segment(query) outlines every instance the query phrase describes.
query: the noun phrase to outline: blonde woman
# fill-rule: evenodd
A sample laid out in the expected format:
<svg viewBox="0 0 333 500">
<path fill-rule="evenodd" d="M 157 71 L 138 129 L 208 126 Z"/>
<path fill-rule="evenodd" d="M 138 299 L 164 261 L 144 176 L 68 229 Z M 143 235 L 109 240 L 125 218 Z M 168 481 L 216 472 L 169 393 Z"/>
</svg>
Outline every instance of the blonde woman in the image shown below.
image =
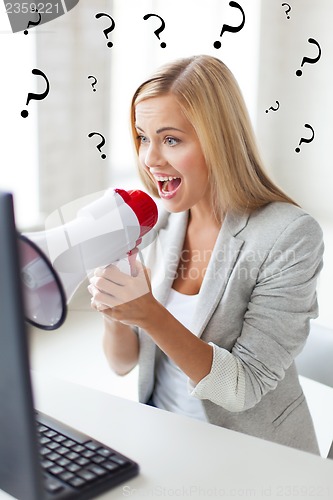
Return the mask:
<svg viewBox="0 0 333 500">
<path fill-rule="evenodd" d="M 310 319 L 317 316 L 316 283 L 322 264 L 323 246 L 321 230 L 317 222 L 276 186 L 264 171 L 242 95 L 230 70 L 218 59 L 208 56 L 193 56 L 164 66 L 138 88 L 132 100 L 132 128 L 139 164 L 139 171 L 148 191 L 161 200 L 157 237 L 151 244 L 144 264 L 137 262 L 137 276 L 124 275 L 116 266 L 96 270 L 89 287 L 92 297 L 92 306 L 101 312 L 105 319 L 104 349 L 111 367 L 119 374 L 126 374 L 139 363 L 139 401 L 238 431 L 315 453 L 319 453 L 311 417 L 299 382 L 294 359 L 306 343 Z"/>
</svg>

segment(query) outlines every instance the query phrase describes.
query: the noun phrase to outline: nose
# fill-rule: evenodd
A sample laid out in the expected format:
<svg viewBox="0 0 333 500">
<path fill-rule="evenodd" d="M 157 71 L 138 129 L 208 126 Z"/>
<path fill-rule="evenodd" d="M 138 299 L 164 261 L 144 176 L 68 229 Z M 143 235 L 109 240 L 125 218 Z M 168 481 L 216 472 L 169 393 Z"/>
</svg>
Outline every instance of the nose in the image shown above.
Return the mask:
<svg viewBox="0 0 333 500">
<path fill-rule="evenodd" d="M 151 142 L 145 152 L 145 154 L 144 161 L 146 166 L 150 169 L 158 167 L 161 167 L 166 164 L 166 160 L 164 158 L 162 153 L 161 152 L 159 147 Z"/>
</svg>

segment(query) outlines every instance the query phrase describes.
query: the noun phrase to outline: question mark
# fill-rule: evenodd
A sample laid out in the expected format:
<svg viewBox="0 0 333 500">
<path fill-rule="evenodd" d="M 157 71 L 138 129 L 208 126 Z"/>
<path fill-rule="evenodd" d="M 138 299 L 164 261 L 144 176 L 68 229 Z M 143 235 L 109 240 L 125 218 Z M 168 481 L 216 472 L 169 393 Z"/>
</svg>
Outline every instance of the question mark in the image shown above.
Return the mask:
<svg viewBox="0 0 333 500">
<path fill-rule="evenodd" d="M 242 14 L 243 18 L 241 24 L 238 26 L 234 27 L 224 24 L 221 31 L 220 36 L 221 37 L 222 36 L 224 32 L 228 31 L 229 32 L 235 33 L 239 31 L 244 27 L 245 21 L 245 14 L 242 8 L 237 2 L 233 1 L 232 1 L 228 4 L 232 7 L 234 7 L 240 10 Z M 221 42 L 219 41 L 215 41 L 213 45 L 218 50 L 221 46 Z"/>
<path fill-rule="evenodd" d="M 319 44 L 315 39 L 309 37 L 308 42 L 314 44 L 318 47 L 318 56 L 314 58 L 303 57 L 302 64 L 301 62 L 301 67 L 306 63 L 314 64 L 314 63 L 318 62 L 321 56 L 321 48 Z M 303 75 L 302 74 L 302 72 L 300 69 L 296 71 L 296 75 L 299 76 Z"/>
<path fill-rule="evenodd" d="M 111 21 L 112 22 L 110 27 L 104 30 L 103 31 L 105 35 L 105 36 L 108 40 L 108 35 L 115 27 L 115 22 L 108 14 L 104 13 L 97 13 L 95 16 L 96 19 L 98 19 L 102 17 L 108 17 Z M 113 45 L 113 44 L 110 40 L 107 44 L 107 45 L 110 49 Z"/>
<path fill-rule="evenodd" d="M 165 28 L 165 23 L 163 19 L 158 15 L 154 14 L 147 14 L 142 18 L 145 20 L 146 20 L 153 16 L 159 18 L 161 22 L 161 24 L 160 28 L 154 31 L 154 33 L 160 41 L 160 34 Z M 161 42 L 160 46 L 162 47 L 160 48 L 164 48 L 166 47 L 166 43 L 165 42 Z"/>
<path fill-rule="evenodd" d="M 277 107 L 275 108 L 272 106 L 264 112 L 268 113 L 269 111 L 270 110 L 276 111 L 278 110 L 280 106 L 279 101 L 276 101 Z"/>
<path fill-rule="evenodd" d="M 89 138 L 95 135 L 101 136 L 102 140 L 96 147 L 101 153 L 101 149 L 105 144 L 105 139 L 103 135 L 99 133 L 95 132 L 92 132 L 88 134 L 88 136 Z M 104 153 L 100 155 L 102 159 L 106 159 L 106 155 Z"/>
<path fill-rule="evenodd" d="M 28 34 L 28 30 L 30 26 L 38 26 L 36 25 L 40 24 L 42 16 L 41 15 L 38 11 L 36 8 L 36 10 L 32 9 L 32 12 L 34 12 L 38 13 L 39 19 L 37 22 L 29 21 L 28 25 L 26 30 L 24 30 L 24 34 L 26 35 Z"/>
<path fill-rule="evenodd" d="M 291 6 L 290 5 L 286 3 L 282 3 L 282 6 L 286 6 L 288 7 L 286 11 L 285 12 L 285 13 L 287 17 L 287 19 L 290 19 L 290 15 L 289 17 L 288 14 L 291 10 Z"/>
<path fill-rule="evenodd" d="M 93 78 L 94 80 L 95 81 L 91 84 L 92 88 L 93 91 L 96 92 L 96 88 L 95 90 L 94 85 L 98 84 L 97 83 L 97 80 L 95 76 L 91 75 L 87 77 L 89 78 L 87 79 Z"/>
<path fill-rule="evenodd" d="M 47 97 L 50 87 L 49 82 L 46 76 L 41 70 L 37 69 L 33 69 L 32 72 L 34 75 L 38 75 L 43 77 L 45 79 L 46 85 L 46 90 L 41 94 L 28 93 L 28 95 L 26 103 L 28 105 L 30 101 L 30 100 L 34 99 L 35 100 L 42 100 Z M 27 110 L 22 110 L 21 115 L 25 119 L 29 114 Z"/>
<path fill-rule="evenodd" d="M 302 138 L 301 139 L 299 143 L 299 146 L 303 143 L 311 143 L 314 138 L 314 129 L 309 124 L 305 124 L 304 127 L 309 128 L 312 132 L 312 137 L 310 139 Z M 295 152 L 299 153 L 300 151 L 300 149 L 298 146 L 295 150 Z"/>
</svg>

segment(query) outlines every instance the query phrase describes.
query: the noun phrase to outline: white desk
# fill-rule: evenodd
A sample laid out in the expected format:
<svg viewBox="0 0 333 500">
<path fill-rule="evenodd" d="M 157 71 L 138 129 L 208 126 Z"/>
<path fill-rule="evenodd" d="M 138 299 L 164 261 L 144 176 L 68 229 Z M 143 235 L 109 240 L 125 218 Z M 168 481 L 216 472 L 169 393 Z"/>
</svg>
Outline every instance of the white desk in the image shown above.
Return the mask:
<svg viewBox="0 0 333 500">
<path fill-rule="evenodd" d="M 196 499 L 219 498 L 268 498 L 273 499 L 290 498 L 328 500 L 333 499 L 333 461 L 271 443 L 192 419 L 160 410 L 99 391 L 33 372 L 36 407 L 114 448 L 137 461 L 142 469 L 140 475 L 99 498 L 104 499 L 117 499 L 129 497 L 135 499 L 160 498 L 187 498 Z"/>
<path fill-rule="evenodd" d="M 142 469 L 139 476 L 100 497 L 109 500 L 125 498 L 141 499 L 172 498 L 206 499 L 213 498 L 227 499 L 258 498 L 282 499 L 287 498 L 329 500 L 333 499 L 333 460 L 328 460 L 184 417 L 142 405 L 133 400 L 125 399 L 109 394 L 115 389 L 119 390 L 118 394 L 125 394 L 125 381 L 113 379 L 101 351 L 101 338 L 102 326 L 100 316 L 92 313 L 84 298 L 84 308 L 78 307 L 70 313 L 65 325 L 55 332 L 32 331 L 31 340 L 36 408 L 86 433 L 136 460 Z M 0 500 L 13 498 L 0 491 Z M 131 388 L 129 396 L 135 396 Z"/>
<path fill-rule="evenodd" d="M 136 401 L 138 400 L 137 393 L 137 382 L 138 372 L 137 368 L 125 377 L 118 377 L 109 368 L 102 349 L 103 322 L 101 315 L 93 311 L 90 307 L 90 296 L 86 290 L 86 286 L 83 286 L 72 302 L 68 316 L 63 326 L 59 330 L 48 332 L 31 327 L 30 339 L 32 368 L 49 376 L 54 376 L 78 384 Z M 326 456 L 333 438 L 333 389 L 308 379 L 301 377 L 301 382 L 308 401 L 315 425 L 320 448 L 322 455 Z"/>
<path fill-rule="evenodd" d="M 103 325 L 102 315 L 91 309 L 90 304 L 90 295 L 86 289 L 85 282 L 78 291 L 71 303 L 65 323 L 59 329 L 52 331 L 46 331 L 31 327 L 29 335 L 31 356 L 30 360 L 32 369 L 49 375 L 130 399 L 137 400 L 137 368 L 125 377 L 119 377 L 112 372 L 107 363 L 102 347 Z"/>
</svg>

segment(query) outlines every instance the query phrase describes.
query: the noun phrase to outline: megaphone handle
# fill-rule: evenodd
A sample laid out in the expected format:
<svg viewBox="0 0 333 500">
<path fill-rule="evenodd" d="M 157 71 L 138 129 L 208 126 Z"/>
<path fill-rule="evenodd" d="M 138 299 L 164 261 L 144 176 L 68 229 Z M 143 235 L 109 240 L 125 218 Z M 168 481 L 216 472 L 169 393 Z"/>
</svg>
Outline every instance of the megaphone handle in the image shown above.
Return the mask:
<svg viewBox="0 0 333 500">
<path fill-rule="evenodd" d="M 131 276 L 135 276 L 137 275 L 136 258 L 137 260 L 138 248 L 136 247 L 129 252 L 128 253 L 128 261 L 129 263 Z"/>
</svg>

